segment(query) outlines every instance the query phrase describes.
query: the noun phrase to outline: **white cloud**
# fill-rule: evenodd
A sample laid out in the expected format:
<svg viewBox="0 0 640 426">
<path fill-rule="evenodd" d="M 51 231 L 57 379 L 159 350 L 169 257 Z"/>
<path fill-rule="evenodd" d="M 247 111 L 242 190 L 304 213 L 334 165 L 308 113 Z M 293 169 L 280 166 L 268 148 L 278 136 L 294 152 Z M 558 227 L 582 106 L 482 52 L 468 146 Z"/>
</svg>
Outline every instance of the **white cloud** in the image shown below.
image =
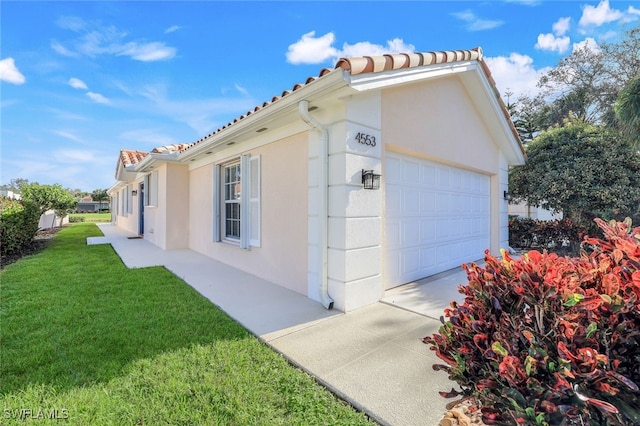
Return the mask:
<svg viewBox="0 0 640 426">
<path fill-rule="evenodd" d="M 595 40 L 595 39 L 589 37 L 584 40 L 580 42 L 576 43 L 573 44 L 573 49 L 574 53 L 577 50 L 585 48 L 592 51 L 592 52 L 597 53 L 601 51 L 601 50 L 598 44 Z"/>
<path fill-rule="evenodd" d="M 44 150 L 18 152 L 10 159 L 4 161 L 3 166 L 7 167 L 6 176 L 14 177 L 18 176 L 26 178 L 33 182 L 39 182 L 43 184 L 51 184 L 58 183 L 64 187 L 81 188 L 89 191 L 98 187 L 107 187 L 113 183 L 113 171 L 114 158 L 112 153 L 106 154 L 93 151 L 66 149 L 60 149 L 52 151 Z M 100 172 L 107 169 L 108 172 Z"/>
<path fill-rule="evenodd" d="M 492 29 L 500 26 L 504 24 L 504 21 L 498 20 L 489 20 L 480 18 L 475 15 L 471 10 L 468 9 L 461 12 L 457 12 L 452 14 L 454 16 L 463 21 L 467 23 L 466 27 L 468 31 L 480 31 Z"/>
<path fill-rule="evenodd" d="M 141 40 L 127 40 L 128 35 L 126 31 L 121 30 L 114 26 L 106 26 L 100 23 L 85 21 L 80 18 L 72 17 L 63 17 L 56 22 L 61 28 L 73 31 L 79 35 L 63 44 L 55 40 L 51 42 L 52 49 L 61 55 L 70 57 L 82 55 L 92 57 L 103 55 L 128 56 L 135 60 L 146 62 L 172 59 L 176 54 L 176 48 L 168 46 L 162 42 L 154 41 L 150 42 Z"/>
<path fill-rule="evenodd" d="M 246 88 L 243 87 L 236 83 L 237 84 L 234 84 L 235 89 L 240 93 L 246 96 L 250 95 L 249 94 Z"/>
<path fill-rule="evenodd" d="M 122 50 L 115 54 L 119 56 L 129 56 L 133 59 L 145 62 L 164 60 L 173 58 L 176 54 L 176 49 L 172 47 L 168 47 L 164 43 L 156 42 L 142 44 L 131 42 L 123 46 L 122 45 Z"/>
<path fill-rule="evenodd" d="M 88 117 L 67 111 L 51 107 L 47 107 L 46 110 L 59 119 L 64 120 L 87 121 Z"/>
<path fill-rule="evenodd" d="M 515 98 L 521 95 L 535 96 L 539 90 L 537 86 L 540 76 L 548 70 L 548 68 L 536 70 L 533 64 L 533 60 L 530 56 L 517 53 L 512 53 L 507 57 L 502 56 L 496 57 L 486 57 L 485 60 L 497 85 L 499 91 L 502 95 L 508 90 L 514 93 Z"/>
<path fill-rule="evenodd" d="M 129 108 L 133 110 L 140 110 L 146 113 L 153 112 L 176 122 L 183 123 L 195 130 L 197 135 L 205 135 L 227 124 L 231 120 L 253 109 L 259 103 L 255 99 L 245 96 L 235 98 L 229 97 L 177 100 L 169 98 L 167 87 L 163 85 L 148 85 L 143 88 L 131 91 L 132 96 L 136 95 L 145 98 L 147 102 L 130 101 L 126 102 L 134 102 Z M 238 115 L 229 117 L 236 110 Z"/>
<path fill-rule="evenodd" d="M 181 27 L 177 25 L 173 25 L 165 30 L 165 33 L 171 33 L 176 31 L 180 29 L 181 29 Z"/>
<path fill-rule="evenodd" d="M 582 27 L 589 26 L 598 26 L 615 21 L 624 17 L 624 14 L 618 10 L 610 8 L 609 0 L 602 0 L 597 6 L 587 5 L 583 6 L 583 13 L 578 24 Z"/>
<path fill-rule="evenodd" d="M 319 37 L 315 38 L 315 30 L 303 35 L 300 40 L 289 46 L 287 54 L 287 61 L 293 64 L 315 64 L 324 62 L 328 60 L 336 60 L 342 57 L 354 57 L 374 55 L 381 55 L 389 53 L 403 53 L 415 51 L 415 47 L 410 44 L 406 44 L 402 39 L 398 38 L 387 41 L 386 46 L 376 44 L 369 42 L 360 42 L 353 44 L 344 43 L 342 49 L 338 49 L 333 46 L 335 39 L 335 35 L 331 32 Z"/>
<path fill-rule="evenodd" d="M 411 44 L 407 44 L 401 39 L 397 38 L 392 40 L 387 41 L 387 45 L 383 46 L 367 42 L 361 42 L 351 45 L 344 43 L 343 48 L 340 52 L 340 57 L 376 56 L 391 53 L 409 53 L 415 51 L 415 47 Z"/>
<path fill-rule="evenodd" d="M 61 28 L 70 30 L 75 32 L 79 32 L 86 28 L 88 25 L 86 21 L 79 17 L 71 16 L 61 16 L 56 20 L 56 24 Z"/>
<path fill-rule="evenodd" d="M 88 88 L 86 84 L 81 80 L 77 78 L 73 77 L 69 79 L 68 84 L 72 87 L 76 89 L 78 89 L 87 90 Z"/>
<path fill-rule="evenodd" d="M 317 38 L 316 39 L 314 30 L 303 35 L 300 40 L 289 46 L 286 55 L 288 62 L 294 64 L 316 64 L 324 62 L 330 58 L 339 56 L 336 49 L 332 46 L 335 40 L 335 35 L 331 32 Z"/>
<path fill-rule="evenodd" d="M 66 139 L 68 139 L 72 141 L 80 143 L 84 143 L 84 141 L 79 137 L 71 132 L 62 130 L 52 130 L 51 132 Z"/>
<path fill-rule="evenodd" d="M 632 15 L 636 15 L 640 16 L 640 9 L 637 9 L 632 6 L 629 6 L 627 13 Z"/>
<path fill-rule="evenodd" d="M 25 83 L 26 79 L 24 75 L 20 72 L 16 66 L 13 58 L 10 57 L 5 59 L 0 60 L 0 81 L 5 81 L 12 84 L 20 85 Z"/>
<path fill-rule="evenodd" d="M 540 50 L 556 51 L 561 54 L 566 52 L 569 48 L 570 42 L 570 38 L 566 36 L 557 37 L 552 34 L 548 33 L 546 34 L 539 34 L 538 37 L 537 42 L 534 47 Z"/>
<path fill-rule="evenodd" d="M 111 102 L 107 98 L 102 95 L 98 93 L 92 92 L 87 92 L 86 95 L 92 100 L 97 103 L 104 104 L 110 104 Z"/>
<path fill-rule="evenodd" d="M 51 45 L 52 49 L 58 53 L 63 56 L 70 57 L 76 57 L 79 55 L 74 52 L 68 49 L 58 42 L 54 40 L 52 40 Z"/>
<path fill-rule="evenodd" d="M 86 150 L 61 149 L 53 152 L 53 155 L 56 160 L 62 163 L 69 163 L 88 162 L 93 161 L 95 157 L 93 153 Z"/>
<path fill-rule="evenodd" d="M 564 17 L 555 22 L 552 27 L 553 31 L 556 36 L 562 36 L 566 34 L 570 27 L 570 22 L 571 18 L 569 17 Z"/>
</svg>

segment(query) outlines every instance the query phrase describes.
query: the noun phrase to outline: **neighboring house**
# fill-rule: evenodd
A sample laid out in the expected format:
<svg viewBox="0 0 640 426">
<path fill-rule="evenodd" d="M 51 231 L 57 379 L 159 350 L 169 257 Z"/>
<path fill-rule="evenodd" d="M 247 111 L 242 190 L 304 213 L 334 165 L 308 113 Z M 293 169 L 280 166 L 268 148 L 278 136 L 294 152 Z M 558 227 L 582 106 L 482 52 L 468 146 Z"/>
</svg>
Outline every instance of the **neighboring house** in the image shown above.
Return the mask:
<svg viewBox="0 0 640 426">
<path fill-rule="evenodd" d="M 106 210 L 109 210 L 109 203 L 106 201 L 97 202 L 99 201 L 92 201 L 82 200 L 78 202 L 76 209 L 78 213 L 85 213 L 89 212 L 91 213 L 98 212 Z"/>
<path fill-rule="evenodd" d="M 525 153 L 479 48 L 469 50 L 389 55 L 340 59 L 333 70 L 328 69 L 276 97 L 194 143 L 160 147 L 147 152 L 121 150 L 117 163 L 116 182 L 109 190 L 115 224 L 164 249 L 190 249 L 287 288 L 345 312 L 381 300 L 385 290 L 483 258 L 485 248 L 498 255 L 500 247 L 508 247 L 507 187 L 509 166 L 524 164 Z M 379 189 L 364 189 L 363 178 L 369 170 L 378 176 Z"/>
<path fill-rule="evenodd" d="M 517 216 L 520 218 L 527 218 L 537 220 L 551 221 L 552 220 L 559 220 L 563 218 L 562 212 L 555 213 L 549 210 L 544 209 L 540 207 L 531 206 L 524 202 L 520 203 L 510 203 L 508 208 L 508 212 L 510 216 Z"/>
<path fill-rule="evenodd" d="M 21 194 L 15 192 L 10 190 L 0 190 L 0 195 L 9 199 L 20 200 L 21 198 Z"/>
</svg>

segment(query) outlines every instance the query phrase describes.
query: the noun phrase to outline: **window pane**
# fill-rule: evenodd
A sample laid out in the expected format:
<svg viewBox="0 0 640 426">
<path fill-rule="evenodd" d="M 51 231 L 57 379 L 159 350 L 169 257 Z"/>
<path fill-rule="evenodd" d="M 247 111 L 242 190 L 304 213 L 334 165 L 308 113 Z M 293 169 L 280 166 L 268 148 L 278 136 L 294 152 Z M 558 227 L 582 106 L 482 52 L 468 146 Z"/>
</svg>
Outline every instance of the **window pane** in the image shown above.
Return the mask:
<svg viewBox="0 0 640 426">
<path fill-rule="evenodd" d="M 224 215 L 223 219 L 224 227 L 224 234 L 227 238 L 240 239 L 240 203 L 241 187 L 240 164 L 234 164 L 224 167 L 224 180 L 223 184 L 224 188 L 224 205 L 223 209 Z"/>
</svg>

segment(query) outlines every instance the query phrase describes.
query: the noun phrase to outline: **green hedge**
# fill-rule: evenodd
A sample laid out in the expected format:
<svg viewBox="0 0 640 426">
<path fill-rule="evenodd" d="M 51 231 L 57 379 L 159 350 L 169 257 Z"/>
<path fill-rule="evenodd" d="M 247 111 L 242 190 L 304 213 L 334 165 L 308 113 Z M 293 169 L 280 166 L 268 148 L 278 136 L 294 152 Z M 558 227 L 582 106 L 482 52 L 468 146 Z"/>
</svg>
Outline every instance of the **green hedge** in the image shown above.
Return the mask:
<svg viewBox="0 0 640 426">
<path fill-rule="evenodd" d="M 7 254 L 20 250 L 26 245 L 32 241 L 38 230 L 40 214 L 39 209 L 31 203 L 26 203 L 20 200 L 16 200 L 0 197 L 0 253 Z"/>
</svg>

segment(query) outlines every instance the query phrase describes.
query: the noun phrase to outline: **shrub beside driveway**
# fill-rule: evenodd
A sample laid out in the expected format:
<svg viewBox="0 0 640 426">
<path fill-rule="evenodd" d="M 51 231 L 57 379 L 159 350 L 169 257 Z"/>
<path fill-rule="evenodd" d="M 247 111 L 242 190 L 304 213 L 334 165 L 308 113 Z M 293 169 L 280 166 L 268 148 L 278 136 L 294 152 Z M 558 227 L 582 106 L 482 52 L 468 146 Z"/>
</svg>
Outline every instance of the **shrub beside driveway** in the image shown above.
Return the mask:
<svg viewBox="0 0 640 426">
<path fill-rule="evenodd" d="M 0 346 L 0 401 L 2 424 L 21 423 L 26 418 L 63 418 L 73 424 L 368 424 L 367 416 L 354 410 L 269 348 L 178 278 L 162 267 L 128 270 L 109 245 L 86 246 L 86 237 L 101 235 L 95 224 L 77 224 L 60 231 L 46 250 L 7 266 L 1 273 Z"/>
</svg>

